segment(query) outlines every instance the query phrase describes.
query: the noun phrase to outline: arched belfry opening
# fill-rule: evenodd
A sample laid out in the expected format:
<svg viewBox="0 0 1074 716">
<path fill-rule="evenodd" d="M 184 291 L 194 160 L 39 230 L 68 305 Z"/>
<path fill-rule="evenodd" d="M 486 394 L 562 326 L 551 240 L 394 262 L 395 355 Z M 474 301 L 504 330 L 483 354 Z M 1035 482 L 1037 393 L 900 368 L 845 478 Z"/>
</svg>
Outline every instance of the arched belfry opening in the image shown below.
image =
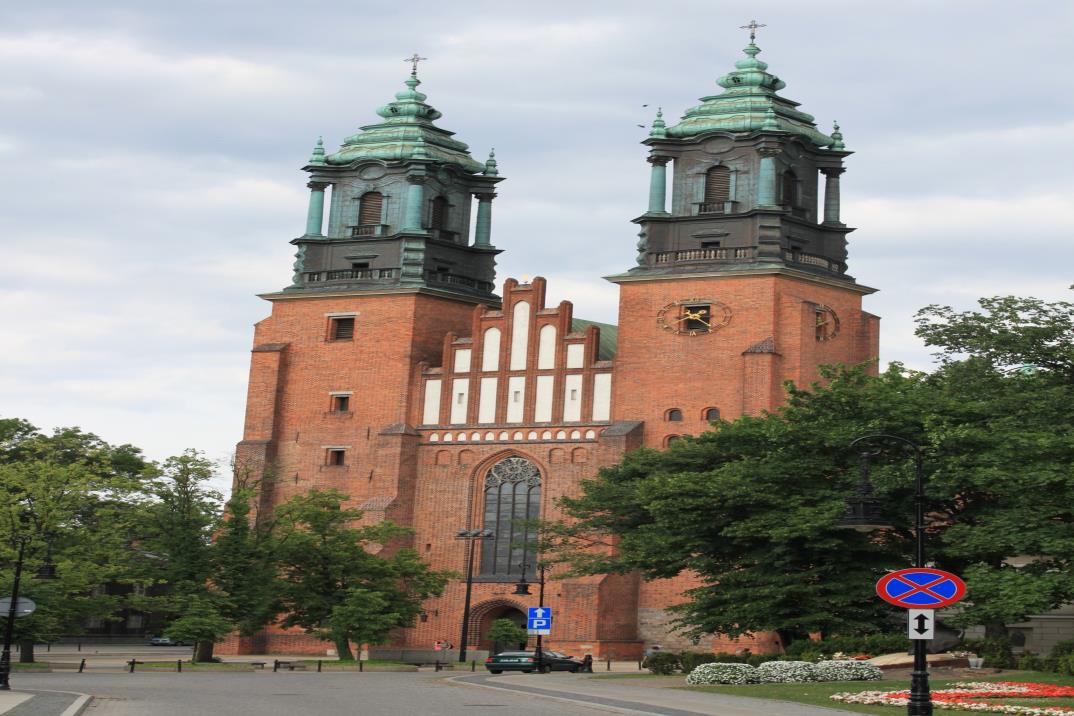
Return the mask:
<svg viewBox="0 0 1074 716">
<path fill-rule="evenodd" d="M 483 528 L 491 531 L 494 537 L 484 542 L 481 551 L 480 576 L 487 578 L 499 578 L 505 581 L 515 580 L 522 575 L 522 564 L 534 565 L 537 534 L 536 521 L 540 515 L 541 493 L 541 472 L 535 463 L 523 457 L 511 456 L 498 461 L 489 468 L 483 479 Z"/>
</svg>

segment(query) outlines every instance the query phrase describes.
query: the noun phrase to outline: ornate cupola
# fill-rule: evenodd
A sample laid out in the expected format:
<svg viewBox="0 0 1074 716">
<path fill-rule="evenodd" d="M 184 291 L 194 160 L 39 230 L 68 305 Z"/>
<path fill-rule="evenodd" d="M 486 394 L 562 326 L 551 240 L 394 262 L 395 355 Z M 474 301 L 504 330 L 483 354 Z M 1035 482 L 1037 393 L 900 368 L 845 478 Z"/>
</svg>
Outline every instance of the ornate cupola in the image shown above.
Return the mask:
<svg viewBox="0 0 1074 716">
<path fill-rule="evenodd" d="M 426 102 L 427 96 L 418 90 L 417 63 L 421 58 L 416 55 L 408 60 L 414 68 L 394 100 L 376 111 L 383 121 L 362 127 L 356 134 L 346 137 L 336 153 L 326 154 L 320 139 L 305 170 L 310 173 L 310 201 L 305 234 L 291 242 L 298 247 L 292 282 L 285 292 L 335 292 L 421 289 L 481 300 L 494 300 L 495 249 L 491 241 L 491 203 L 500 178 L 493 153 L 485 163 L 473 159 L 466 144 L 453 138 L 453 133 L 433 124 L 442 114 Z M 478 200 L 475 226 L 470 234 L 471 201 Z M 325 195 L 330 186 L 331 196 L 325 228 Z"/>
<path fill-rule="evenodd" d="M 648 211 L 633 221 L 641 226 L 636 267 L 610 280 L 663 276 L 711 274 L 719 272 L 798 271 L 853 283 L 846 273 L 846 235 L 852 230 L 839 221 L 839 179 L 847 152 L 837 125 L 831 137 L 818 130 L 813 117 L 798 109 L 798 104 L 777 94 L 786 85 L 757 57 L 761 51 L 753 40 L 757 25 L 752 23 L 750 41 L 734 70 L 717 79 L 722 93 L 702 98 L 700 104 L 687 110 L 677 124 L 668 127 L 660 110 L 644 143 L 650 147 L 651 179 Z M 671 206 L 667 206 L 667 165 L 673 166 Z M 822 209 L 818 207 L 823 174 L 824 193 Z"/>
</svg>

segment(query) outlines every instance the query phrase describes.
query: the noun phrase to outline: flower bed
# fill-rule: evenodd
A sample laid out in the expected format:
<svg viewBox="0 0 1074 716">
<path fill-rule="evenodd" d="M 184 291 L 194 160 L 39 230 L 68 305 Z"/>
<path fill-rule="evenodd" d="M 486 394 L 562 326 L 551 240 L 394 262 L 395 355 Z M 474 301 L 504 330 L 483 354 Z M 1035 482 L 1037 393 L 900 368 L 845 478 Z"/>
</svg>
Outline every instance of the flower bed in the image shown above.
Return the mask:
<svg viewBox="0 0 1074 716">
<path fill-rule="evenodd" d="M 757 683 L 756 669 L 748 664 L 734 663 L 707 663 L 697 666 L 686 678 L 686 683 L 692 685 L 717 684 L 740 684 Z"/>
<path fill-rule="evenodd" d="M 756 675 L 758 680 L 763 683 L 798 683 L 816 681 L 816 669 L 814 663 L 802 661 L 767 661 L 756 667 Z"/>
<path fill-rule="evenodd" d="M 1034 699 L 1074 697 L 1074 687 L 1024 682 L 955 682 L 946 688 L 932 691 L 932 700 L 935 708 L 1028 716 L 1069 716 L 1074 713 L 1074 708 L 1057 706 L 1022 706 L 980 700 L 991 699 L 1030 698 Z M 900 706 L 908 704 L 909 690 L 893 691 L 866 691 L 855 693 L 844 692 L 831 695 L 831 699 L 847 703 Z"/>
<path fill-rule="evenodd" d="M 818 662 L 815 666 L 816 681 L 834 681 L 879 680 L 883 678 L 883 673 L 880 668 L 873 664 L 860 661 L 846 660 L 831 660 Z"/>
</svg>

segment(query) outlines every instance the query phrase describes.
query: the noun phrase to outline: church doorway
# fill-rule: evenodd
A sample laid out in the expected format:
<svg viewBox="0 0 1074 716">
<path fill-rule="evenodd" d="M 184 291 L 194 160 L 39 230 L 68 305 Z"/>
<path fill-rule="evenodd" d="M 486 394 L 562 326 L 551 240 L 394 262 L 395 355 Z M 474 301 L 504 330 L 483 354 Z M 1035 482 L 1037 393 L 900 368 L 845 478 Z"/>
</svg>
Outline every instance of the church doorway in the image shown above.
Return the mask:
<svg viewBox="0 0 1074 716">
<path fill-rule="evenodd" d="M 480 623 L 480 636 L 479 649 L 488 650 L 491 655 L 504 651 L 512 651 L 525 647 L 519 643 L 508 643 L 491 640 L 488 635 L 493 623 L 498 620 L 506 619 L 525 630 L 526 624 L 526 615 L 520 610 L 512 606 L 505 605 L 488 610 L 483 616 Z"/>
</svg>

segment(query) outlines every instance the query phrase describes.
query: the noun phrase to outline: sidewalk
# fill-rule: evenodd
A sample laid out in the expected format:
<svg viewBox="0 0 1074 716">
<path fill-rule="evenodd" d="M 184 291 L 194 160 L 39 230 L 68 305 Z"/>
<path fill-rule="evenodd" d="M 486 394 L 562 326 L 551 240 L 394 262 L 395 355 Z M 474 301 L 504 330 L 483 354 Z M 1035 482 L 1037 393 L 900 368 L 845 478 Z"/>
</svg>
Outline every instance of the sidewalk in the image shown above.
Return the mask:
<svg viewBox="0 0 1074 716">
<path fill-rule="evenodd" d="M 13 709 L 20 704 L 30 699 L 33 694 L 15 691 L 0 691 L 0 714 L 4 714 Z"/>
</svg>

